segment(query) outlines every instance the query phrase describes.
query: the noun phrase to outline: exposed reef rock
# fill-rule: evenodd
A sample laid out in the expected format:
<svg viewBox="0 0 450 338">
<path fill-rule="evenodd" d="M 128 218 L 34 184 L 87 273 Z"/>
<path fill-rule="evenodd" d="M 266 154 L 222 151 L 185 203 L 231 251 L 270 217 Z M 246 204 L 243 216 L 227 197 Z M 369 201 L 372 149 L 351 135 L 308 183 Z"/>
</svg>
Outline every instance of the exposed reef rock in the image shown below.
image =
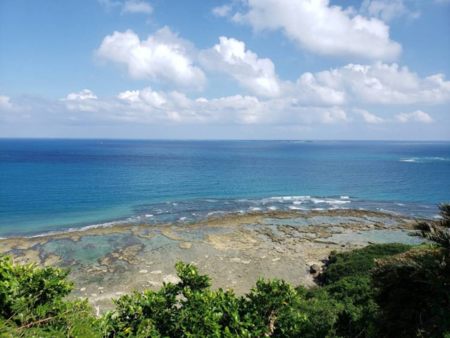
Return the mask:
<svg viewBox="0 0 450 338">
<path fill-rule="evenodd" d="M 401 216 L 370 211 L 354 210 L 328 210 L 330 211 L 288 212 L 279 211 L 229 215 L 210 218 L 197 223 L 182 226 L 170 224 L 156 225 L 122 225 L 51 234 L 29 238 L 23 237 L 0 239 L 0 253 L 12 255 L 16 261 L 27 263 L 32 262 L 42 265 L 55 265 L 70 267 L 72 277 L 77 285 L 75 295 L 88 296 L 90 301 L 103 310 L 111 305 L 111 299 L 128 292 L 148 288 L 158 289 L 164 282 L 175 280 L 174 264 L 180 260 L 196 264 L 202 272 L 211 276 L 214 287 L 233 288 L 237 294 L 247 292 L 259 278 L 281 278 L 293 284 L 313 285 L 313 278 L 321 271 L 318 263 L 327 257 L 332 250 L 348 250 L 366 245 L 370 242 L 380 243 L 389 242 L 418 243 L 419 238 L 407 235 L 415 221 Z"/>
</svg>

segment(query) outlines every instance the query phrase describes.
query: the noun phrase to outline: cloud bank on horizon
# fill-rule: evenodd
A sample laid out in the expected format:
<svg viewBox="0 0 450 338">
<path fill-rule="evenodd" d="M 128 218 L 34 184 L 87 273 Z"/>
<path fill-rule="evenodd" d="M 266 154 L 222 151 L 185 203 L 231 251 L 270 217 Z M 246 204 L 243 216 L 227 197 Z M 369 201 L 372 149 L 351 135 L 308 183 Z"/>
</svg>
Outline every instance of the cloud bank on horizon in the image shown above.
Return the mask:
<svg viewBox="0 0 450 338">
<path fill-rule="evenodd" d="M 210 138 L 255 138 L 402 139 L 450 139 L 450 81 L 445 77 L 450 65 L 444 60 L 433 72 L 433 59 L 449 54 L 450 47 L 446 38 L 425 52 L 408 37 L 417 31 L 420 20 L 426 23 L 429 30 L 434 31 L 433 23 L 440 11 L 444 19 L 450 19 L 449 1 L 430 1 L 424 7 L 412 0 L 365 0 L 344 8 L 344 2 L 324 0 L 240 0 L 224 1 L 213 6 L 203 3 L 201 8 L 185 3 L 185 13 L 178 8 L 163 10 L 149 0 L 97 0 L 95 22 L 106 20 L 103 26 L 87 38 L 94 48 L 77 48 L 76 53 L 85 57 L 87 66 L 74 57 L 72 66 L 64 60 L 46 65 L 30 57 L 27 62 L 49 73 L 60 67 L 70 67 L 75 74 L 84 65 L 87 71 L 80 70 L 79 81 L 61 75 L 56 92 L 66 89 L 66 94 L 55 97 L 53 89 L 38 93 L 26 88 L 27 72 L 16 80 L 12 96 L 7 81 L 0 80 L 0 136 L 9 137 Z M 19 9 L 12 1 L 3 3 L 3 16 L 28 15 L 26 3 Z M 13 58 L 1 57 L 0 67 L 8 73 L 13 64 Z M 5 33 L 0 32 L 0 47 L 9 48 Z M 73 40 L 81 39 L 85 35 L 73 28 Z M 421 69 L 416 71 L 406 64 L 405 59 Z M 173 23 L 180 19 L 188 21 L 178 27 Z M 67 44 L 64 52 L 71 52 Z M 34 80 L 38 89 L 41 82 Z"/>
</svg>

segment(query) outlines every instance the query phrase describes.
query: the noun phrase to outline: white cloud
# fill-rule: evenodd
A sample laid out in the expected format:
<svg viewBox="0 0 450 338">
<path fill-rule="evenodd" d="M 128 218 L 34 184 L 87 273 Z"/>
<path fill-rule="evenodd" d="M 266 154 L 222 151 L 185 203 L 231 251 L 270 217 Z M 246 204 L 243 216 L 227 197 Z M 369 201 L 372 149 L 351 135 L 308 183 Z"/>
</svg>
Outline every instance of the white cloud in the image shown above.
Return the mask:
<svg viewBox="0 0 450 338">
<path fill-rule="evenodd" d="M 223 6 L 218 6 L 213 8 L 212 11 L 213 14 L 218 17 L 225 17 L 229 15 L 232 9 L 233 8 L 229 5 L 221 5 Z"/>
<path fill-rule="evenodd" d="M 110 11 L 114 9 L 120 9 L 122 14 L 147 14 L 149 15 L 153 13 L 153 8 L 150 3 L 143 0 L 127 0 L 123 1 L 117 0 L 97 0 L 100 4 L 105 10 Z"/>
<path fill-rule="evenodd" d="M 359 109 L 355 109 L 354 111 L 362 116 L 363 119 L 366 123 L 371 124 L 380 124 L 386 121 L 382 118 L 365 110 Z"/>
<path fill-rule="evenodd" d="M 244 13 L 238 13 L 233 16 L 234 21 L 248 23 L 256 30 L 281 30 L 287 37 L 306 49 L 319 54 L 363 58 L 375 60 L 392 60 L 397 58 L 401 52 L 401 45 L 390 39 L 389 28 L 384 22 L 375 18 L 367 18 L 357 14 L 352 10 L 330 5 L 329 0 L 305 0 L 301 1 L 283 0 L 246 0 L 248 11 Z"/>
<path fill-rule="evenodd" d="M 141 90 L 126 91 L 118 94 L 118 99 L 122 100 L 131 104 L 138 104 L 147 105 L 155 108 L 159 108 L 164 106 L 167 102 L 167 100 L 164 93 L 160 92 L 153 91 L 150 87 L 148 87 Z"/>
<path fill-rule="evenodd" d="M 99 106 L 98 98 L 91 90 L 87 89 L 83 89 L 83 90 L 79 92 L 70 93 L 61 101 L 65 102 L 67 109 L 74 111 L 94 112 L 98 110 Z"/>
<path fill-rule="evenodd" d="M 446 81 L 444 75 L 440 74 L 432 75 L 421 79 L 417 74 L 412 72 L 406 67 L 401 67 L 396 64 L 384 64 L 379 62 L 371 65 L 366 65 L 350 64 L 340 68 L 319 72 L 309 76 L 311 82 L 318 86 L 339 92 L 345 92 L 345 96 L 350 100 L 357 102 L 361 102 L 377 104 L 415 104 L 419 103 L 436 104 L 447 102 L 450 100 L 450 81 Z"/>
<path fill-rule="evenodd" d="M 98 98 L 91 90 L 87 89 L 83 89 L 82 91 L 74 93 L 70 93 L 66 96 L 66 100 L 69 101 L 74 101 L 81 100 L 79 101 L 88 100 L 94 100 Z"/>
<path fill-rule="evenodd" d="M 123 3 L 122 9 L 122 13 L 133 13 L 152 14 L 153 10 L 153 7 L 147 2 L 140 0 L 128 0 Z"/>
<path fill-rule="evenodd" d="M 278 96 L 280 93 L 280 87 L 278 79 L 275 72 L 275 67 L 272 61 L 266 58 L 259 58 L 258 55 L 247 49 L 244 42 L 234 39 L 221 36 L 218 43 L 212 48 L 202 52 L 200 58 L 204 66 L 212 70 L 224 72 L 228 74 L 238 81 L 241 85 L 257 95 L 264 96 Z"/>
<path fill-rule="evenodd" d="M 322 112 L 322 116 L 321 119 L 323 123 L 334 123 L 343 122 L 348 120 L 346 112 L 341 108 L 336 107 L 333 107 L 326 109 Z"/>
<path fill-rule="evenodd" d="M 346 94 L 343 88 L 333 88 L 325 84 L 320 83 L 312 73 L 307 72 L 301 75 L 293 87 L 291 85 L 291 91 L 290 95 L 294 96 L 297 101 L 303 104 L 334 105 L 341 105 L 346 103 Z"/>
<path fill-rule="evenodd" d="M 396 115 L 396 120 L 402 123 L 412 122 L 427 123 L 432 123 L 433 121 L 432 117 L 428 114 L 427 113 L 420 110 L 418 110 L 413 112 L 407 113 L 401 113 Z"/>
<path fill-rule="evenodd" d="M 68 94 L 65 98 L 59 101 L 59 106 L 55 104 L 48 106 L 50 110 L 57 113 L 58 119 L 63 119 L 66 115 L 66 120 L 90 123 L 112 122 L 147 123 L 156 125 L 173 124 L 242 125 L 315 125 L 345 123 L 350 122 L 344 109 L 336 106 L 326 107 L 299 104 L 297 100 L 290 98 L 269 98 L 264 100 L 254 96 L 244 95 L 233 95 L 208 99 L 204 97 L 191 98 L 178 91 L 156 91 L 149 87 L 140 90 L 127 90 L 120 93 L 115 98 L 98 98 L 90 91 L 85 90 L 79 93 Z"/>
<path fill-rule="evenodd" d="M 419 11 L 410 9 L 405 3 L 405 0 L 364 0 L 361 6 L 360 11 L 364 14 L 370 16 L 379 18 L 384 21 L 387 22 L 400 17 L 405 16 L 412 19 L 418 18 L 420 15 Z"/>
<path fill-rule="evenodd" d="M 13 106 L 11 102 L 11 101 L 10 97 L 4 95 L 0 95 L 0 109 L 3 110 L 8 110 L 12 108 Z"/>
<path fill-rule="evenodd" d="M 97 54 L 100 58 L 126 66 L 129 74 L 132 78 L 141 79 L 150 79 L 156 81 L 161 81 L 177 85 L 194 89 L 198 89 L 202 87 L 205 82 L 205 77 L 202 70 L 194 65 L 191 51 L 192 47 L 187 41 L 180 38 L 167 27 L 164 27 L 145 40 L 141 40 L 133 31 L 129 30 L 122 32 L 115 32 L 111 35 L 105 37 L 97 51 Z"/>
</svg>

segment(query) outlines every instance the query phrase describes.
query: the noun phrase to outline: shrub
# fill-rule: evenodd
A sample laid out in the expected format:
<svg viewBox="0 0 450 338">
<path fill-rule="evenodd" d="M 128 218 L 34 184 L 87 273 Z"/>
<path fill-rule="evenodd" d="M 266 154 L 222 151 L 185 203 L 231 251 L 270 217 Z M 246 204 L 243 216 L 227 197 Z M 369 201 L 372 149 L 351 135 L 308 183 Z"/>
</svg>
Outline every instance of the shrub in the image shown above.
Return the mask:
<svg viewBox="0 0 450 338">
<path fill-rule="evenodd" d="M 67 280 L 68 271 L 57 268 L 47 267 L 41 268 L 32 264 L 22 265 L 13 264 L 11 257 L 0 257 L 0 335 L 8 337 L 28 336 L 43 337 L 60 337 L 75 336 L 93 337 L 99 333 L 97 329 L 96 320 L 92 315 L 92 310 L 86 300 L 67 301 L 63 298 L 68 295 L 72 289 L 72 283 Z"/>
<path fill-rule="evenodd" d="M 344 277 L 358 275 L 368 275 L 370 271 L 375 265 L 375 259 L 378 259 L 402 253 L 410 249 L 410 245 L 394 243 L 395 244 L 382 244 L 370 245 L 363 248 L 341 253 L 332 252 L 329 258 L 328 265 L 325 270 L 321 275 L 319 279 L 323 285 L 334 283 Z"/>
<path fill-rule="evenodd" d="M 177 284 L 164 284 L 163 288 L 157 292 L 147 291 L 129 296 L 124 296 L 115 301 L 116 308 L 105 315 L 103 324 L 105 335 L 111 337 L 143 336 L 150 335 L 155 336 L 188 337 L 258 337 L 269 335 L 275 337 L 295 337 L 307 329 L 308 317 L 304 310 L 312 307 L 312 303 L 307 306 L 299 293 L 286 282 L 278 280 L 268 281 L 260 280 L 246 297 L 236 297 L 233 292 L 220 289 L 215 291 L 209 290 L 209 278 L 198 274 L 197 268 L 189 264 L 177 263 L 176 268 L 181 282 Z M 319 321 L 316 314 L 314 320 Z M 327 312 L 323 309 L 319 313 Z"/>
</svg>

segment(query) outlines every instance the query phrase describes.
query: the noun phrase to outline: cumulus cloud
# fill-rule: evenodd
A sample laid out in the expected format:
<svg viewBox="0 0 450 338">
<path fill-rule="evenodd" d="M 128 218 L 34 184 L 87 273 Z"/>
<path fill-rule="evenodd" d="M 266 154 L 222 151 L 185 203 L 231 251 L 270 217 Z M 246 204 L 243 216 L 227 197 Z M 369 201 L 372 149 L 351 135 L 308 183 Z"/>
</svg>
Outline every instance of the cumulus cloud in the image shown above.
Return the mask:
<svg viewBox="0 0 450 338">
<path fill-rule="evenodd" d="M 116 32 L 105 37 L 102 42 L 96 53 L 101 59 L 126 66 L 129 74 L 132 78 L 139 79 L 148 79 L 165 82 L 179 86 L 195 89 L 201 88 L 205 82 L 205 77 L 203 71 L 195 65 L 193 60 L 190 43 L 180 38 L 166 26 L 144 40 L 140 39 L 137 34 L 130 30 L 123 32 Z"/>
<path fill-rule="evenodd" d="M 261 99 L 255 96 L 247 95 L 233 95 L 208 99 L 204 97 L 191 98 L 178 91 L 160 91 L 148 87 L 138 90 L 128 90 L 118 93 L 116 97 L 108 98 L 99 98 L 89 90 L 84 90 L 78 93 L 71 93 L 58 102 L 63 106 L 56 104 L 51 109 L 58 112 L 58 119 L 66 115 L 68 121 L 86 121 L 90 123 L 94 121 L 127 122 L 161 124 L 167 123 L 174 124 L 242 125 L 308 125 L 346 123 L 349 121 L 347 114 L 343 108 L 335 106 L 325 107 L 310 105 L 303 105 L 291 98 L 273 98 Z"/>
<path fill-rule="evenodd" d="M 377 104 L 412 104 L 417 103 L 438 104 L 450 101 L 450 81 L 446 80 L 443 74 L 437 74 L 422 78 L 415 73 L 410 71 L 407 67 L 401 67 L 396 64 L 385 64 L 379 62 L 371 65 L 350 64 L 343 67 L 308 75 L 309 81 L 322 88 L 326 88 L 342 93 L 350 100 L 357 102 L 363 102 Z"/>
<path fill-rule="evenodd" d="M 407 113 L 402 113 L 398 114 L 395 116 L 396 120 L 402 123 L 412 122 L 427 123 L 432 123 L 433 121 L 432 117 L 428 114 L 427 113 L 420 110 L 415 111 Z"/>
<path fill-rule="evenodd" d="M 153 10 L 153 7 L 147 2 L 140 0 L 128 0 L 123 3 L 122 9 L 122 13 L 137 13 L 148 14 L 152 14 Z"/>
<path fill-rule="evenodd" d="M 207 126 L 233 126 L 278 127 L 331 128 L 323 126 L 332 125 L 338 126 L 343 125 L 350 126 L 359 120 L 371 125 L 382 125 L 381 129 L 393 128 L 394 124 L 421 123 L 429 125 L 434 119 L 422 110 L 379 116 L 364 109 L 356 109 L 349 105 L 317 105 L 313 103 L 305 103 L 293 96 L 268 97 L 264 98 L 250 95 L 233 95 L 213 98 L 199 97 L 192 97 L 175 90 L 169 91 L 147 88 L 125 90 L 112 97 L 99 97 L 89 89 L 71 93 L 58 101 L 29 99 L 25 97 L 14 100 L 14 106 L 27 107 L 27 109 L 7 110 L 1 109 L 2 105 L 10 106 L 11 99 L 0 96 L 0 120 L 29 123 L 33 121 L 40 123 L 44 122 L 54 125 L 75 125 L 118 126 L 122 123 L 129 123 L 137 125 L 168 126 L 184 126 L 188 125 Z M 8 111 L 20 112 L 12 115 Z"/>
<path fill-rule="evenodd" d="M 311 73 L 307 72 L 300 76 L 294 85 L 287 85 L 286 88 L 290 88 L 289 95 L 293 96 L 299 102 L 305 104 L 328 105 L 341 105 L 346 103 L 346 95 L 344 88 L 332 87 L 322 83 Z"/>
<path fill-rule="evenodd" d="M 257 54 L 247 49 L 244 42 L 223 36 L 219 38 L 219 43 L 215 45 L 210 49 L 203 51 L 200 56 L 202 64 L 208 69 L 227 73 L 240 83 L 245 88 L 257 95 L 266 96 L 278 96 L 280 93 L 280 85 L 275 72 L 275 67 L 272 61 L 266 58 L 259 58 Z"/>
<path fill-rule="evenodd" d="M 380 124 L 386 121 L 382 118 L 365 110 L 359 109 L 355 109 L 354 111 L 361 116 L 366 123 L 371 124 Z"/>
<path fill-rule="evenodd" d="M 326 109 L 322 112 L 322 122 L 325 123 L 335 123 L 348 120 L 346 112 L 341 108 L 337 107 L 334 107 Z"/>
<path fill-rule="evenodd" d="M 410 9 L 405 2 L 405 0 L 364 0 L 362 4 L 360 9 L 361 13 L 370 16 L 379 18 L 384 21 L 388 22 L 400 17 L 405 17 L 415 19 L 420 16 L 420 12 L 416 10 Z"/>
<path fill-rule="evenodd" d="M 82 91 L 73 93 L 69 93 L 66 97 L 66 100 L 69 101 L 76 101 L 81 100 L 79 101 L 90 100 L 94 100 L 98 98 L 91 90 L 87 89 L 83 89 Z"/>
<path fill-rule="evenodd" d="M 289 38 L 303 48 L 319 54 L 362 58 L 376 60 L 394 60 L 401 54 L 401 45 L 390 38 L 389 27 L 382 21 L 376 18 L 369 18 L 354 13 L 354 10 L 330 5 L 329 0 L 306 0 L 302 1 L 282 0 L 246 0 L 247 11 L 243 13 L 237 13 L 232 17 L 236 21 L 250 24 L 256 30 L 280 30 Z"/>
<path fill-rule="evenodd" d="M 168 121 L 174 123 L 197 123 L 220 124 L 271 124 L 276 125 L 297 124 L 304 125 L 341 123 L 349 120 L 344 108 L 334 106 L 330 107 L 310 106 L 300 105 L 297 101 L 290 98 L 271 98 L 263 100 L 255 96 L 243 95 L 234 95 L 209 99 L 202 97 L 192 99 L 179 92 L 157 92 L 148 87 L 141 90 L 127 91 L 117 94 L 122 106 L 117 109 L 121 111 L 134 112 L 134 116 L 141 118 L 145 116 L 162 121 Z"/>
<path fill-rule="evenodd" d="M 77 111 L 94 112 L 98 110 L 98 98 L 91 90 L 87 89 L 81 90 L 83 91 L 70 93 L 61 101 L 65 102 L 66 106 L 69 110 Z"/>
<path fill-rule="evenodd" d="M 149 87 L 142 90 L 125 91 L 118 94 L 118 98 L 131 104 L 139 104 L 148 105 L 157 108 L 163 107 L 167 102 L 164 93 L 156 92 Z"/>
</svg>

